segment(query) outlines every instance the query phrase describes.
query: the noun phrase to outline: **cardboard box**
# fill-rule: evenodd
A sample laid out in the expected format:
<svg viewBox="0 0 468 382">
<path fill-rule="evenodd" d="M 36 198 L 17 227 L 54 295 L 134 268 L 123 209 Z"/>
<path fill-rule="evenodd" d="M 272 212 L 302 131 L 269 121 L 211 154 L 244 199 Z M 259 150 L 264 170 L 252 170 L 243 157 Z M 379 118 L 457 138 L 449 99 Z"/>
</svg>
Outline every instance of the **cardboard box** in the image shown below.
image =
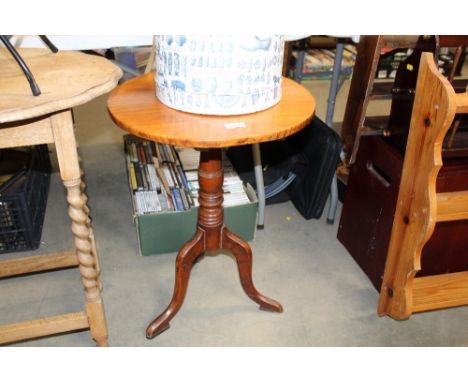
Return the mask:
<svg viewBox="0 0 468 382">
<path fill-rule="evenodd" d="M 145 171 L 141 171 L 139 177 L 132 176 L 132 170 L 138 162 L 140 166 L 152 166 L 147 163 L 146 157 L 153 154 L 139 155 L 140 151 L 147 151 L 148 147 L 128 145 L 130 142 L 145 141 L 127 134 L 124 138 L 125 159 L 130 192 L 133 205 L 134 215 L 141 256 L 178 252 L 183 245 L 192 238 L 196 231 L 196 226 L 198 211 L 198 207 L 193 207 L 194 203 L 187 202 L 188 196 L 183 206 L 174 202 L 177 206 L 175 211 L 170 208 L 158 208 L 159 203 L 153 203 L 157 187 L 150 176 Z M 225 168 L 226 172 L 224 187 L 231 193 L 226 200 L 229 206 L 224 208 L 225 224 L 230 230 L 248 242 L 254 238 L 257 216 L 257 208 L 258 204 L 255 191 L 249 184 L 242 183 L 241 179 L 229 169 L 230 163 L 226 158 Z M 170 175 L 171 180 L 175 183 L 174 188 L 181 190 L 184 186 L 178 178 L 179 177 Z M 162 153 L 168 148 L 161 147 L 161 168 L 170 170 Z M 197 164 L 190 163 L 186 156 L 183 168 L 193 170 L 192 166 L 198 166 L 198 157 L 196 160 Z M 177 158 L 177 166 L 182 166 L 181 159 Z M 133 191 L 139 189 L 137 198 Z M 186 183 L 191 184 L 191 179 L 186 179 Z M 243 204 L 231 205 L 235 202 Z M 177 157 L 184 152 L 178 152 Z M 245 192 L 239 192 L 243 187 Z M 129 163 L 134 163 L 133 167 Z M 168 204 L 173 203 L 168 200 Z"/>
<path fill-rule="evenodd" d="M 154 255 L 177 252 L 195 233 L 198 210 L 198 206 L 186 211 L 176 211 L 139 215 L 135 216 L 140 252 L 142 256 Z M 225 223 L 228 228 L 243 239 L 247 241 L 253 240 L 255 233 L 257 214 L 257 208 L 258 202 L 256 198 L 255 192 L 251 186 L 247 184 L 246 191 L 251 202 L 246 204 L 236 206 L 232 206 L 224 208 Z"/>
</svg>

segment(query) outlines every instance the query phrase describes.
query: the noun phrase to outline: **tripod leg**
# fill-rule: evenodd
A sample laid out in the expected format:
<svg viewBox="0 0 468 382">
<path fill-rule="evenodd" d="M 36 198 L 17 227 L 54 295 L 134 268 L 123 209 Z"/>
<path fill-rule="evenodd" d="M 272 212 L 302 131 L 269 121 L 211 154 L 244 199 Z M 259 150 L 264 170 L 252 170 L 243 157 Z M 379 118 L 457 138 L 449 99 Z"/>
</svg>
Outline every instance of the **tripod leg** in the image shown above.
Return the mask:
<svg viewBox="0 0 468 382">
<path fill-rule="evenodd" d="M 257 291 L 253 283 L 252 276 L 252 252 L 250 246 L 243 240 L 231 232 L 225 227 L 223 228 L 222 247 L 230 251 L 235 256 L 239 271 L 241 284 L 246 294 L 254 301 L 259 304 L 262 309 L 278 312 L 282 312 L 283 309 L 280 303 L 263 295 Z"/>
<path fill-rule="evenodd" d="M 197 257 L 204 253 L 205 249 L 204 245 L 205 237 L 203 230 L 197 230 L 197 231 L 193 238 L 184 245 L 179 252 L 176 261 L 176 270 L 175 285 L 172 299 L 169 305 L 164 312 L 151 322 L 147 329 L 146 334 L 147 338 L 151 339 L 159 334 L 169 328 L 169 321 L 175 316 L 182 305 L 186 294 L 191 270 L 193 264 Z"/>
</svg>

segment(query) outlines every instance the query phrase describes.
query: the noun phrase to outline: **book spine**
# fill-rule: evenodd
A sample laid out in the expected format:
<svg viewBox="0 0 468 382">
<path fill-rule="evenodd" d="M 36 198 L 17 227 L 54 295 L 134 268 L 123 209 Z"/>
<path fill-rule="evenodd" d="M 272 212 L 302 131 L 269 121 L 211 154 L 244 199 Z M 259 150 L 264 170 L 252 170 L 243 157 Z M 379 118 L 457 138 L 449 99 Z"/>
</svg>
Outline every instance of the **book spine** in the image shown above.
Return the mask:
<svg viewBox="0 0 468 382">
<path fill-rule="evenodd" d="M 146 200 L 144 191 L 143 191 L 139 193 L 143 205 L 144 213 L 147 213 L 149 210 L 149 206 L 148 208 L 147 202 Z"/>
<path fill-rule="evenodd" d="M 143 214 L 144 212 L 143 206 L 142 204 L 141 197 L 139 192 L 135 192 L 134 197 L 135 204 L 137 211 L 138 214 Z"/>
<path fill-rule="evenodd" d="M 167 211 L 171 210 L 171 207 L 168 201 L 167 194 L 164 192 L 161 193 L 157 195 L 161 209 L 161 211 Z"/>
<path fill-rule="evenodd" d="M 159 165 L 161 165 L 163 161 L 163 160 L 160 148 L 158 143 L 155 142 L 154 145 L 155 150 L 157 159 L 158 159 Z"/>
<path fill-rule="evenodd" d="M 179 194 L 180 194 L 184 209 L 184 210 L 188 210 L 190 207 L 189 203 L 184 190 L 179 188 L 178 187 Z"/>
<path fill-rule="evenodd" d="M 157 173 L 160 180 L 164 189 L 168 195 L 171 195 L 171 191 L 169 185 L 169 184 L 166 178 L 163 170 L 158 166 L 159 167 L 155 167 L 156 173 Z"/>
<path fill-rule="evenodd" d="M 161 162 L 168 162 L 167 156 L 165 148 L 165 145 L 158 143 L 157 142 L 158 154 L 159 154 L 158 157 L 159 157 Z"/>
<path fill-rule="evenodd" d="M 168 149 L 171 162 L 175 164 L 178 164 L 178 157 L 175 149 L 174 146 L 170 145 L 168 145 Z"/>
<path fill-rule="evenodd" d="M 136 178 L 137 186 L 137 190 L 143 190 L 144 186 L 141 171 L 141 169 L 138 163 L 136 163 L 135 162 L 134 167 Z"/>
<path fill-rule="evenodd" d="M 143 194 L 147 208 L 146 212 L 150 213 L 154 212 L 158 212 L 161 211 L 161 208 L 157 194 L 157 192 L 153 191 L 144 191 Z"/>
<path fill-rule="evenodd" d="M 185 176 L 187 180 L 189 183 L 193 181 L 197 181 L 198 179 L 198 172 L 196 171 L 186 171 L 185 174 Z"/>
<path fill-rule="evenodd" d="M 146 165 L 147 169 L 149 176 L 149 177 L 151 184 L 152 190 L 161 192 L 160 191 L 161 187 L 159 180 L 158 182 L 158 177 L 156 171 L 156 169 L 151 165 Z"/>
<path fill-rule="evenodd" d="M 168 166 L 163 166 L 162 169 L 163 172 L 171 190 L 172 190 L 172 188 L 176 186 L 175 182 L 174 181 L 173 176 Z"/>
<path fill-rule="evenodd" d="M 194 202 L 192 197 L 189 191 L 185 189 L 184 191 L 189 205 L 189 209 L 190 209 L 194 206 Z"/>
<path fill-rule="evenodd" d="M 166 198 L 169 208 L 170 211 L 175 211 L 176 209 L 175 205 L 174 204 L 172 193 L 171 192 L 169 193 L 165 193 Z"/>
<path fill-rule="evenodd" d="M 181 166 L 178 166 L 176 167 L 182 184 L 181 186 L 186 189 L 188 189 L 188 182 L 184 172 Z"/>
<path fill-rule="evenodd" d="M 134 165 L 131 161 L 129 164 L 130 182 L 132 191 L 135 192 L 138 188 L 135 171 Z"/>
<path fill-rule="evenodd" d="M 152 158 L 153 156 L 150 143 L 149 141 L 145 141 L 143 142 L 144 152 L 145 150 L 146 164 L 148 165 L 152 163 Z"/>
<path fill-rule="evenodd" d="M 173 188 L 172 191 L 173 198 L 175 206 L 177 211 L 182 211 L 184 210 L 184 206 L 181 198 L 180 191 L 179 189 L 175 188 Z"/>
<path fill-rule="evenodd" d="M 145 170 L 144 165 L 140 163 L 139 162 L 137 167 L 139 167 L 142 179 L 143 186 L 143 190 L 147 190 L 149 189 L 148 182 Z"/>
<path fill-rule="evenodd" d="M 130 146 L 131 150 L 131 161 L 134 162 L 138 162 L 138 158 L 136 144 L 135 142 L 131 142 Z"/>
<path fill-rule="evenodd" d="M 157 157 L 156 145 L 154 141 L 150 141 L 149 144 L 150 150 L 152 155 L 151 156 Z"/>
<path fill-rule="evenodd" d="M 180 157 L 178 152 L 174 146 L 170 146 L 172 147 L 173 158 L 174 156 L 175 161 L 178 165 L 182 166 L 182 161 L 181 163 Z"/>
<path fill-rule="evenodd" d="M 140 163 L 144 165 L 148 163 L 147 162 L 145 151 L 143 145 L 141 143 L 138 145 L 138 149 L 139 159 Z"/>
<path fill-rule="evenodd" d="M 148 191 L 154 191 L 156 190 L 155 185 L 150 173 L 149 166 L 147 165 L 143 165 L 144 170 L 146 178 L 148 182 Z"/>
<path fill-rule="evenodd" d="M 165 157 L 166 162 L 173 163 L 173 159 L 171 155 L 171 150 L 169 145 L 165 144 L 162 145 L 164 151 Z"/>
<path fill-rule="evenodd" d="M 176 187 L 181 188 L 183 187 L 183 184 L 179 174 L 177 170 L 175 165 L 173 163 L 169 163 L 168 166 L 170 170 Z"/>
</svg>

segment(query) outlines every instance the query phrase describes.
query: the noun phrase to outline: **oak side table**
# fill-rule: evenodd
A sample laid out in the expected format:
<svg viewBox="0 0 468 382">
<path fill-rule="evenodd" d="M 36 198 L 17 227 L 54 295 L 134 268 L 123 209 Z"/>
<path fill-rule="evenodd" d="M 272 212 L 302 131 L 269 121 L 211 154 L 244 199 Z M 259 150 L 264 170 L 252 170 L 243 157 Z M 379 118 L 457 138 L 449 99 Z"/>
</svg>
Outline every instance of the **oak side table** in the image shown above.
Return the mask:
<svg viewBox="0 0 468 382">
<path fill-rule="evenodd" d="M 223 249 L 230 251 L 235 257 L 239 271 L 241 284 L 246 294 L 264 309 L 279 312 L 283 309 L 280 303 L 263 295 L 256 290 L 252 278 L 252 252 L 249 245 L 230 231 L 224 224 L 223 207 L 223 171 L 221 159 L 221 148 L 232 146 L 257 143 L 284 138 L 304 128 L 311 120 L 315 111 L 315 100 L 308 90 L 291 80 L 283 78 L 282 100 L 273 107 L 257 113 L 235 116 L 207 116 L 183 112 L 167 107 L 158 100 L 155 94 L 154 72 L 128 81 L 115 89 L 109 96 L 108 107 L 111 116 L 118 126 L 134 135 L 167 144 L 196 148 L 201 150 L 198 174 L 199 182 L 199 208 L 197 226 L 195 234 L 179 251 L 176 261 L 175 285 L 172 299 L 166 310 L 150 323 L 147 329 L 147 338 L 152 338 L 169 328 L 169 323 L 181 307 L 187 290 L 190 273 L 194 261 L 206 251 L 213 251 Z M 240 124 L 245 127 L 229 128 L 234 124 Z"/>
<path fill-rule="evenodd" d="M 58 159 L 61 179 L 67 190 L 68 212 L 72 222 L 71 226 L 75 249 L 64 252 L 41 255 L 35 255 L 0 261 L 0 277 L 9 277 L 23 274 L 78 266 L 85 294 L 85 310 L 67 314 L 0 326 L 0 343 L 7 343 L 77 330 L 89 329 L 92 337 L 98 346 L 107 346 L 107 329 L 101 295 L 101 284 L 99 274 L 99 264 L 91 224 L 85 191 L 85 184 L 82 178 L 74 131 L 72 115 L 72 107 L 85 103 L 113 89 L 122 75 L 121 70 L 106 59 L 73 51 L 53 53 L 45 49 L 20 49 L 19 52 L 27 63 L 40 87 L 42 94 L 38 96 L 33 96 L 28 82 L 17 63 L 4 48 L 0 48 L 0 148 L 5 148 L 54 143 Z"/>
</svg>

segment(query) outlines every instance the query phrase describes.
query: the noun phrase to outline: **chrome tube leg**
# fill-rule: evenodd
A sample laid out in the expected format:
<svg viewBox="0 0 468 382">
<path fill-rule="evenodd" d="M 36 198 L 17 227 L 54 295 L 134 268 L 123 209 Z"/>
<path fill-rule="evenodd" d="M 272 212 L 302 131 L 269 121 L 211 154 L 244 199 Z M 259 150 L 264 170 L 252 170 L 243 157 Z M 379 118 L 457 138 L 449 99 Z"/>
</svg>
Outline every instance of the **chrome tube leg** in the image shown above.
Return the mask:
<svg viewBox="0 0 468 382">
<path fill-rule="evenodd" d="M 254 170 L 255 174 L 258 203 L 258 216 L 257 229 L 264 229 L 265 202 L 265 194 L 263 176 L 261 159 L 260 148 L 259 143 L 254 143 L 256 144 L 252 144 L 253 157 L 254 165 Z"/>
</svg>

